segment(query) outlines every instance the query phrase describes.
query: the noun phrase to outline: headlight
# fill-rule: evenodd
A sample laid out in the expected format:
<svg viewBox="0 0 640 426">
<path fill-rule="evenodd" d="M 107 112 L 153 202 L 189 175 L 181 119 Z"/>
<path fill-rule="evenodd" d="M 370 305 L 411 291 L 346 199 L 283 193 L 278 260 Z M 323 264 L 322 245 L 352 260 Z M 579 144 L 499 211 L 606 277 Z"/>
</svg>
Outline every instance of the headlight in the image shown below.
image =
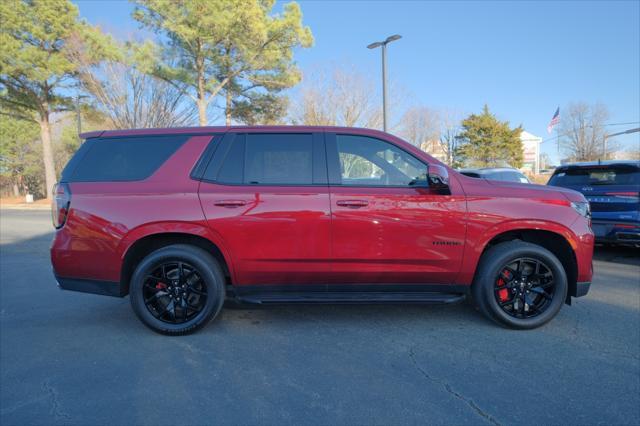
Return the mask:
<svg viewBox="0 0 640 426">
<path fill-rule="evenodd" d="M 591 213 L 590 206 L 588 202 L 571 202 L 571 205 L 576 212 L 582 216 L 589 219 L 591 217 Z"/>
</svg>

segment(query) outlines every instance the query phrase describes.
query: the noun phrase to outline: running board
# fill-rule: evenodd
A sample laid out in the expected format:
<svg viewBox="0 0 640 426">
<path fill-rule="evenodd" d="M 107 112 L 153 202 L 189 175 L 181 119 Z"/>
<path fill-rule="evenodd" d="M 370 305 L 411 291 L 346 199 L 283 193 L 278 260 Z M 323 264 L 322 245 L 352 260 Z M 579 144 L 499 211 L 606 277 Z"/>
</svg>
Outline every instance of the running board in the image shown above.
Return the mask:
<svg viewBox="0 0 640 426">
<path fill-rule="evenodd" d="M 236 300 L 242 303 L 257 304 L 369 304 L 453 304 L 463 302 L 466 298 L 465 294 L 428 292 L 359 292 L 350 291 L 346 292 L 276 292 L 254 293 L 236 296 Z"/>
</svg>

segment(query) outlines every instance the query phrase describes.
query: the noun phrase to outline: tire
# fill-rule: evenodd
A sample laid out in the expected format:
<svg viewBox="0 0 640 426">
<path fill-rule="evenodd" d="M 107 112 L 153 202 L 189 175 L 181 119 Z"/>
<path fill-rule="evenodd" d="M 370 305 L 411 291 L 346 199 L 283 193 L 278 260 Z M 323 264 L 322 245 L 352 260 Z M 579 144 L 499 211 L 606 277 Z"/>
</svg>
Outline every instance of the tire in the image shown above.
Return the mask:
<svg viewBox="0 0 640 426">
<path fill-rule="evenodd" d="M 486 251 L 481 258 L 472 287 L 472 295 L 479 310 L 487 317 L 505 326 L 516 329 L 532 329 L 542 326 L 556 316 L 566 299 L 568 288 L 566 273 L 561 263 L 553 253 L 538 245 L 516 240 L 495 245 Z M 531 273 L 534 268 L 540 273 Z M 514 264 L 518 269 L 514 271 Z M 539 301 L 539 306 L 534 302 Z"/>
<path fill-rule="evenodd" d="M 130 293 L 131 305 L 136 315 L 146 326 L 159 333 L 169 335 L 182 335 L 191 333 L 203 327 L 219 313 L 223 305 L 225 293 L 225 279 L 218 261 L 204 250 L 190 245 L 177 244 L 158 249 L 147 256 L 137 265 L 130 282 Z"/>
</svg>

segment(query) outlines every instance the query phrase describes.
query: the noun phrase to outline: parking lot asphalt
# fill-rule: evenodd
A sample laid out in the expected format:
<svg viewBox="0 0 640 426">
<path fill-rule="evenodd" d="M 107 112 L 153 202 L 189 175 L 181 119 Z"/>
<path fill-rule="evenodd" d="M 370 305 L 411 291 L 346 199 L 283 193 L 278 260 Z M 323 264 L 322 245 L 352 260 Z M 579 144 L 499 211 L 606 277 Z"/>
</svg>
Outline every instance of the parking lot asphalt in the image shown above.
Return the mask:
<svg viewBox="0 0 640 426">
<path fill-rule="evenodd" d="M 266 308 L 224 309 L 219 318 L 193 336 L 163 337 L 145 328 L 134 315 L 126 299 L 59 291 L 51 273 L 48 249 L 53 235 L 48 211 L 0 211 L 0 425 L 49 424 L 127 424 L 381 424 L 495 424 L 640 424 L 640 252 L 622 249 L 597 249 L 594 282 L 589 295 L 563 308 L 557 317 L 545 327 L 529 331 L 512 331 L 488 322 L 469 304 L 453 306 L 275 306 Z"/>
</svg>

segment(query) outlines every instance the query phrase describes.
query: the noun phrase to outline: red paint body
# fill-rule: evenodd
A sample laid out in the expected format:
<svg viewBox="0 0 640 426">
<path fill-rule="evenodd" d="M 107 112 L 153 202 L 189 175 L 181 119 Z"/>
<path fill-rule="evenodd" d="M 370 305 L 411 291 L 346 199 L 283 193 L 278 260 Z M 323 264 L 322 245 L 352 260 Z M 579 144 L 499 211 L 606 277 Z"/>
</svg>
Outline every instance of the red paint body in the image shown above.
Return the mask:
<svg viewBox="0 0 640 426">
<path fill-rule="evenodd" d="M 587 219 L 579 215 L 570 205 L 570 201 L 585 201 L 580 193 L 555 187 L 490 181 L 466 177 L 449 168 L 451 195 L 439 195 L 426 188 L 376 188 L 332 186 L 303 186 L 297 187 L 224 185 L 190 179 L 190 173 L 214 134 L 230 132 L 337 132 L 371 136 L 392 143 L 428 164 L 441 164 L 427 154 L 393 136 L 375 130 L 301 127 L 258 127 L 232 128 L 204 127 L 192 129 L 169 129 L 105 132 L 110 136 L 188 133 L 193 136 L 148 179 L 136 182 L 90 183 L 69 183 L 71 202 L 66 224 L 56 232 L 51 252 L 54 273 L 61 277 L 118 282 L 122 277 L 123 262 L 130 247 L 142 237 L 164 233 L 181 233 L 203 237 L 218 247 L 223 255 L 233 286 L 253 285 L 395 283 L 471 284 L 481 255 L 489 242 L 501 234 L 516 230 L 546 230 L 567 240 L 575 255 L 578 282 L 591 281 L 594 238 Z M 364 206 L 344 206 L 354 200 L 367 202 Z"/>
</svg>

